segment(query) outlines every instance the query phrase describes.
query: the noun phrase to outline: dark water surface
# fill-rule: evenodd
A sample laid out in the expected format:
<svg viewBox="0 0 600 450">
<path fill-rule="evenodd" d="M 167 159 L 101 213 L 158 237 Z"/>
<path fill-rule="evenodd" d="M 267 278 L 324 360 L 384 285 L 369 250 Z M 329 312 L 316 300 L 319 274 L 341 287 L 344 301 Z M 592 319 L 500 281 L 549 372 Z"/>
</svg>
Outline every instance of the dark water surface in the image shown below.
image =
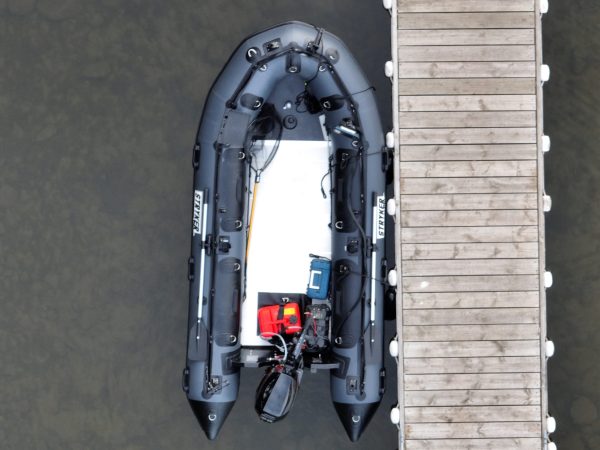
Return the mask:
<svg viewBox="0 0 600 450">
<path fill-rule="evenodd" d="M 391 449 L 396 447 L 396 433 L 386 417 L 396 397 L 393 361 L 388 360 L 389 388 L 378 414 L 357 445 L 349 442 L 331 404 L 327 374 L 306 376 L 296 407 L 285 422 L 269 426 L 259 422 L 251 406 L 260 371 L 244 370 L 240 397 L 217 442 L 208 444 L 180 389 L 180 374 L 185 361 L 185 328 L 187 312 L 186 260 L 189 254 L 192 174 L 191 147 L 207 90 L 236 45 L 248 34 L 284 20 L 299 19 L 325 27 L 346 41 L 377 88 L 385 126 L 391 125 L 391 88 L 383 73 L 383 62 L 389 58 L 389 17 L 376 0 L 283 1 L 151 0 L 0 0 L 0 449 L 297 449 Z M 550 365 L 550 406 L 559 423 L 556 439 L 561 450 L 600 449 L 600 335 L 598 331 L 600 282 L 599 223 L 600 137 L 599 103 L 600 7 L 596 0 L 554 0 L 545 26 L 545 55 L 554 72 L 546 91 L 546 129 L 553 137 L 553 150 L 547 159 L 547 188 L 555 202 L 548 220 L 548 264 L 555 276 L 555 287 L 549 291 L 549 333 L 559 348 Z"/>
</svg>

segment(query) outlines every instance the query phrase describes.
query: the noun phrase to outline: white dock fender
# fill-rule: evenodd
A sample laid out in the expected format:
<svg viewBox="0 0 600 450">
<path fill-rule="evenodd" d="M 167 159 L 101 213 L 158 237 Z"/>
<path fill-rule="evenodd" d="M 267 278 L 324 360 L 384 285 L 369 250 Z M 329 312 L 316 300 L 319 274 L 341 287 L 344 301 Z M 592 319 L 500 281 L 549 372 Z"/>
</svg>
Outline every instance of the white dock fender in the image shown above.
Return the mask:
<svg viewBox="0 0 600 450">
<path fill-rule="evenodd" d="M 544 284 L 545 288 L 550 288 L 553 284 L 553 276 L 551 272 L 549 271 L 545 271 L 544 274 Z"/>
<path fill-rule="evenodd" d="M 391 78 L 393 77 L 394 73 L 394 65 L 393 61 L 387 61 L 384 66 L 384 70 L 386 77 Z"/>
<path fill-rule="evenodd" d="M 555 352 L 555 346 L 552 340 L 546 340 L 545 345 L 545 354 L 546 358 L 549 358 L 553 356 Z"/>
<path fill-rule="evenodd" d="M 398 425 L 400 422 L 400 409 L 396 406 L 392 408 L 390 412 L 390 421 L 393 423 L 391 424 Z"/>
<path fill-rule="evenodd" d="M 547 450 L 557 450 L 557 445 L 553 442 L 549 441 L 547 446 Z"/>
<path fill-rule="evenodd" d="M 397 273 L 396 269 L 393 269 L 388 272 L 387 282 L 388 281 L 389 286 L 396 287 L 397 285 Z"/>
<path fill-rule="evenodd" d="M 547 0 L 540 0 L 540 12 L 541 14 L 545 14 L 548 13 L 549 7 L 549 1 Z"/>
<path fill-rule="evenodd" d="M 399 354 L 399 348 L 398 343 L 397 336 L 390 341 L 389 346 L 389 352 L 391 357 L 397 358 Z"/>
<path fill-rule="evenodd" d="M 386 133 L 385 139 L 386 145 L 386 147 L 392 149 L 394 148 L 395 140 L 394 134 L 393 131 L 389 131 L 391 132 Z"/>
<path fill-rule="evenodd" d="M 554 417 L 550 416 L 548 416 L 546 420 L 546 428 L 548 433 L 553 433 L 556 431 L 557 423 Z"/>
<path fill-rule="evenodd" d="M 552 208 L 552 199 L 550 195 L 544 194 L 543 199 L 543 208 L 544 212 L 550 212 Z"/>
<path fill-rule="evenodd" d="M 544 153 L 546 153 L 550 151 L 551 147 L 551 140 L 549 136 L 545 135 L 542 138 L 542 148 Z"/>
<path fill-rule="evenodd" d="M 394 0 L 382 0 L 383 6 L 385 9 L 390 10 L 392 9 L 393 1 Z"/>
<path fill-rule="evenodd" d="M 386 205 L 386 210 L 387 214 L 393 217 L 396 215 L 397 206 L 395 198 L 389 198 Z"/>
<path fill-rule="evenodd" d="M 543 84 L 544 83 L 550 80 L 550 68 L 548 65 L 544 64 L 542 64 L 540 68 L 540 78 Z"/>
</svg>

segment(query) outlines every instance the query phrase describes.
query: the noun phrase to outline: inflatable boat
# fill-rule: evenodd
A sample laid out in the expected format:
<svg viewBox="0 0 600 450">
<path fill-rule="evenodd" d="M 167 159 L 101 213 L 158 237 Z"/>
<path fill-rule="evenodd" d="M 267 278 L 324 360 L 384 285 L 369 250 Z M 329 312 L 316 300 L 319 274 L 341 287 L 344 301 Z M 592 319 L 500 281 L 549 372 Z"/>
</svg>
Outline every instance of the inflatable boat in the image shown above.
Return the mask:
<svg viewBox="0 0 600 450">
<path fill-rule="evenodd" d="M 335 36 L 311 25 L 295 22 L 279 25 L 247 38 L 234 53 L 209 91 L 193 151 L 194 177 L 192 239 L 188 273 L 190 284 L 186 366 L 183 373 L 183 387 L 195 416 L 209 439 L 215 439 L 237 398 L 241 367 L 256 367 L 266 371 L 256 393 L 255 408 L 261 420 L 274 423 L 287 415 L 299 390 L 303 371 L 329 370 L 332 402 L 350 439 L 356 442 L 376 411 L 384 391 L 383 343 L 385 279 L 388 271 L 385 254 L 385 180 L 391 161 L 385 143 L 373 90 L 348 48 Z"/>
</svg>

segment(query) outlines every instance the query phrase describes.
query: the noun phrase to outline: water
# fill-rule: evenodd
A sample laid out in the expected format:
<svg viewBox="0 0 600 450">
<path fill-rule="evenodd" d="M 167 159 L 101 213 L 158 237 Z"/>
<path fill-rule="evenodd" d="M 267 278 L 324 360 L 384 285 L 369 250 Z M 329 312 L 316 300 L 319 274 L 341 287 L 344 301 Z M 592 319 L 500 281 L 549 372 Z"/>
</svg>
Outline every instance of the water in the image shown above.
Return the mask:
<svg viewBox="0 0 600 450">
<path fill-rule="evenodd" d="M 329 400 L 327 375 L 306 376 L 297 405 L 286 421 L 273 425 L 260 424 L 251 406 L 260 371 L 244 370 L 241 395 L 217 442 L 207 443 L 179 387 L 185 356 L 185 327 L 187 311 L 186 261 L 189 254 L 192 174 L 191 147 L 207 90 L 235 46 L 248 34 L 282 21 L 298 19 L 324 26 L 346 41 L 376 87 L 385 126 L 391 126 L 391 90 L 382 65 L 389 57 L 389 17 L 376 0 L 284 1 L 99 0 L 94 2 L 71 0 L 0 0 L 0 299 L 0 449 L 151 449 L 236 448 L 395 449 L 397 436 L 386 416 L 396 397 L 393 361 L 388 360 L 389 388 L 378 413 L 358 444 L 349 442 Z M 547 159 L 547 187 L 555 206 L 548 219 L 548 264 L 555 276 L 555 285 L 549 292 L 549 332 L 559 350 L 550 363 L 550 408 L 560 424 L 555 438 L 563 450 L 600 449 L 599 335 L 596 331 L 599 312 L 598 203 L 600 171 L 598 93 L 600 6 L 592 0 L 553 1 L 545 26 L 545 59 L 552 67 L 552 79 L 546 90 L 546 129 L 553 137 L 553 150 Z"/>
</svg>

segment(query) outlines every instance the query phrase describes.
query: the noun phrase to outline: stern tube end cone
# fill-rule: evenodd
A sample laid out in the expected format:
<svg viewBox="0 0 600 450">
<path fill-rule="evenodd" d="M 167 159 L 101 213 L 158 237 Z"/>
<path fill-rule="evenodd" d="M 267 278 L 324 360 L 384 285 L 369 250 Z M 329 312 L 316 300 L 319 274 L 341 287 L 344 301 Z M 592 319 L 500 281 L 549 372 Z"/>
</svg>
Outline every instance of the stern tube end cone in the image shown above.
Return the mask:
<svg viewBox="0 0 600 450">
<path fill-rule="evenodd" d="M 379 402 L 374 403 L 356 404 L 351 404 L 334 402 L 334 406 L 339 417 L 351 441 L 356 442 L 365 430 L 376 411 L 379 405 Z"/>
<path fill-rule="evenodd" d="M 225 402 L 221 403 L 211 402 L 206 402 L 188 399 L 190 405 L 197 419 L 206 435 L 209 440 L 214 440 L 217 436 L 233 406 L 235 402 Z"/>
</svg>

